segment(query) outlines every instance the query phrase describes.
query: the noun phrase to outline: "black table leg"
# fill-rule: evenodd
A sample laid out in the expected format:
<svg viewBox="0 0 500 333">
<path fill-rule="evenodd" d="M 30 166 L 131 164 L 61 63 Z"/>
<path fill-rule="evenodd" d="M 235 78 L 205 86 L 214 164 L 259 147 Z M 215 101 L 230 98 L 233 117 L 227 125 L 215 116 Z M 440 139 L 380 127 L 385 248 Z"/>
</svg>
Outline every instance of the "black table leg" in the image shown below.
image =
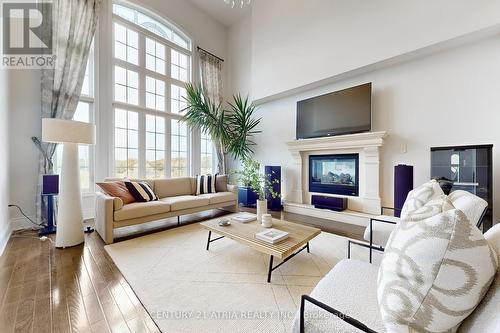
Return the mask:
<svg viewBox="0 0 500 333">
<path fill-rule="evenodd" d="M 306 246 L 307 250 L 307 253 L 310 253 L 309 243 L 308 241 Z"/>
<path fill-rule="evenodd" d="M 208 252 L 209 248 L 211 235 L 211 231 L 209 231 L 208 236 L 207 244 L 206 249 Z"/>
<path fill-rule="evenodd" d="M 274 258 L 272 254 L 270 257 L 270 259 L 268 272 L 268 276 L 267 281 L 269 284 L 271 281 L 271 276 L 273 268 L 272 265 L 273 267 L 273 258 Z"/>
</svg>

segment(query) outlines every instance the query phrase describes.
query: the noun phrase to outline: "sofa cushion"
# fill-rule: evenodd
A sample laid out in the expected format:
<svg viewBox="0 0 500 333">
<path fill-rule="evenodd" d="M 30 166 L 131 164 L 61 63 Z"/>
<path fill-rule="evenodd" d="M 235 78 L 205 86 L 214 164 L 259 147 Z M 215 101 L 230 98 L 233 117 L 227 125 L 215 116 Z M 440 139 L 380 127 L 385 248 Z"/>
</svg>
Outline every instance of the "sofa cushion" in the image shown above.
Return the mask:
<svg viewBox="0 0 500 333">
<path fill-rule="evenodd" d="M 497 267 L 497 257 L 479 230 L 469 222 L 466 216 L 459 209 L 450 209 L 431 217 L 418 221 L 401 221 L 390 236 L 379 270 L 378 285 L 378 299 L 382 316 L 388 332 L 416 331 L 445 332 L 454 332 L 460 324 L 475 308 L 484 296 L 494 277 Z"/>
<path fill-rule="evenodd" d="M 161 201 L 151 201 L 147 202 L 137 202 L 126 205 L 124 205 L 121 209 L 114 212 L 114 221 L 120 221 L 148 216 L 158 214 L 166 213 L 170 211 L 170 206 L 168 203 Z"/>
<path fill-rule="evenodd" d="M 160 179 L 154 180 L 154 190 L 157 195 L 161 198 L 188 195 L 195 195 L 196 179 L 197 178 L 183 177 L 180 178 Z M 192 185 L 194 181 L 194 186 Z"/>
<path fill-rule="evenodd" d="M 448 197 L 452 203 L 454 207 L 461 210 L 467 217 L 472 224 L 476 226 L 485 209 L 488 205 L 487 201 L 469 192 L 461 190 L 457 190 L 450 193 Z"/>
<path fill-rule="evenodd" d="M 190 195 L 185 195 L 183 196 L 176 196 L 165 198 L 160 199 L 160 201 L 166 203 L 170 205 L 171 211 L 176 211 L 193 208 L 209 205 L 209 198 L 203 198 L 198 196 Z"/>
<path fill-rule="evenodd" d="M 377 301 L 376 288 L 378 267 L 361 261 L 347 259 L 340 262 L 319 282 L 310 295 L 312 297 L 332 307 L 346 315 L 361 322 L 377 332 L 385 332 Z M 306 301 L 305 310 L 305 332 L 360 332 L 359 330 L 325 311 Z M 294 321 L 292 331 L 295 333 L 299 333 L 299 313 L 296 314 Z"/>
<path fill-rule="evenodd" d="M 402 208 L 401 215 L 401 219 L 405 219 L 408 214 L 420 208 L 425 205 L 428 201 L 432 200 L 440 196 L 444 195 L 443 191 L 436 180 L 432 180 L 414 189 L 408 193 L 407 198 Z"/>
<path fill-rule="evenodd" d="M 204 198 L 209 199 L 210 204 L 216 204 L 225 202 L 236 201 L 237 199 L 237 195 L 231 192 L 218 192 L 216 193 L 204 194 L 196 196 L 199 198 Z"/>
<path fill-rule="evenodd" d="M 497 270 L 496 277 L 483 300 L 470 316 L 463 322 L 459 329 L 459 333 L 491 332 L 500 332 L 500 317 L 498 311 L 500 307 L 500 264 Z M 490 245 L 495 251 L 500 262 L 500 224 L 497 224 L 486 232 L 484 236 Z"/>
</svg>

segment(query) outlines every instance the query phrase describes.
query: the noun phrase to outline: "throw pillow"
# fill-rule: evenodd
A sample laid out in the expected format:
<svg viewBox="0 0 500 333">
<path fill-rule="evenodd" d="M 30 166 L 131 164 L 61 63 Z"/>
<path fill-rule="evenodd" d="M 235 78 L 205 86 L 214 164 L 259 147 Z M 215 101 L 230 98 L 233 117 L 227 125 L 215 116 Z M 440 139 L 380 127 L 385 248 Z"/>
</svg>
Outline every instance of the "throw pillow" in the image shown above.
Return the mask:
<svg viewBox="0 0 500 333">
<path fill-rule="evenodd" d="M 221 175 L 217 174 L 215 184 L 216 192 L 227 192 L 228 179 L 228 175 L 224 174 L 225 175 Z"/>
<path fill-rule="evenodd" d="M 401 221 L 390 236 L 379 270 L 377 295 L 382 318 L 388 332 L 455 332 L 460 324 L 476 307 L 484 296 L 494 277 L 498 263 L 497 257 L 479 230 L 471 224 L 460 210 L 453 208 L 419 221 Z"/>
<path fill-rule="evenodd" d="M 197 175 L 196 195 L 211 193 L 216 193 L 216 181 L 217 175 L 212 175 L 207 174 L 207 175 Z"/>
<path fill-rule="evenodd" d="M 405 218 L 405 221 L 419 221 L 436 215 L 442 212 L 455 208 L 452 203 L 450 199 L 444 194 L 434 199 L 430 200 L 421 207 L 415 210 L 408 212 Z"/>
<path fill-rule="evenodd" d="M 126 186 L 124 181 L 111 181 L 107 182 L 100 182 L 96 183 L 107 195 L 120 198 L 124 204 L 128 204 L 136 201 L 134 197 L 129 191 Z"/>
<path fill-rule="evenodd" d="M 425 205 L 429 201 L 435 199 L 444 194 L 444 193 L 439 184 L 436 180 L 432 180 L 414 189 L 408 193 L 406 200 L 402 208 L 401 215 L 401 219 L 405 219 L 408 214 L 420 208 Z"/>
<path fill-rule="evenodd" d="M 137 202 L 143 202 L 156 201 L 160 199 L 158 197 L 151 188 L 148 183 L 144 182 L 126 181 L 125 180 L 125 184 L 129 192 L 130 192 Z"/>
</svg>

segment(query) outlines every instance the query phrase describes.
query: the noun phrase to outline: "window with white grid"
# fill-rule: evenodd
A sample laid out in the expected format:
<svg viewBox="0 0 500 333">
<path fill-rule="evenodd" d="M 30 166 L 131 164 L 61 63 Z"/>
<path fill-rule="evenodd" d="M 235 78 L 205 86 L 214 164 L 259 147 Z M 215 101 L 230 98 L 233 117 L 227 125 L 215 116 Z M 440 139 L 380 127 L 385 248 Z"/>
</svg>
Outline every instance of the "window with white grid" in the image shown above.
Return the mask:
<svg viewBox="0 0 500 333">
<path fill-rule="evenodd" d="M 186 106 L 185 98 L 186 96 L 186 89 L 183 87 L 173 84 L 171 86 L 171 112 L 174 113 L 178 113 L 183 110 Z"/>
<path fill-rule="evenodd" d="M 146 83 L 145 87 L 146 93 L 146 107 L 160 111 L 165 111 L 165 82 L 161 80 L 158 80 L 148 76 L 146 76 Z"/>
<path fill-rule="evenodd" d="M 146 115 L 146 178 L 150 179 L 153 178 L 159 178 L 164 177 L 165 171 L 165 141 L 166 137 L 165 132 L 165 118 L 151 115 Z"/>
<path fill-rule="evenodd" d="M 186 95 L 185 84 L 191 81 L 191 41 L 175 28 L 137 9 L 121 4 L 113 4 L 114 75 L 113 81 L 114 135 L 114 175 L 119 177 L 156 178 L 186 176 L 191 172 L 190 130 L 179 120 L 183 117 L 179 112 L 186 106 L 184 99 Z"/>
<path fill-rule="evenodd" d="M 151 39 L 146 37 L 145 52 L 145 63 L 146 69 L 156 72 L 163 75 L 165 74 L 165 46 L 162 44 Z"/>
<path fill-rule="evenodd" d="M 171 169 L 172 177 L 180 177 L 189 175 L 188 164 L 188 143 L 187 128 L 186 124 L 178 120 L 171 120 Z"/>
<path fill-rule="evenodd" d="M 138 34 L 135 30 L 130 29 L 119 23 L 114 23 L 114 52 L 117 59 L 123 60 L 135 65 L 139 65 L 139 55 Z"/>
<path fill-rule="evenodd" d="M 139 178 L 139 125 L 138 114 L 137 112 L 120 109 L 115 109 L 115 126 L 114 131 L 115 135 L 114 139 L 115 173 L 116 176 L 120 177 Z"/>
<path fill-rule="evenodd" d="M 213 174 L 214 170 L 213 159 L 214 155 L 213 154 L 213 148 L 214 146 L 212 141 L 210 135 L 202 132 L 201 135 L 201 174 Z"/>
</svg>

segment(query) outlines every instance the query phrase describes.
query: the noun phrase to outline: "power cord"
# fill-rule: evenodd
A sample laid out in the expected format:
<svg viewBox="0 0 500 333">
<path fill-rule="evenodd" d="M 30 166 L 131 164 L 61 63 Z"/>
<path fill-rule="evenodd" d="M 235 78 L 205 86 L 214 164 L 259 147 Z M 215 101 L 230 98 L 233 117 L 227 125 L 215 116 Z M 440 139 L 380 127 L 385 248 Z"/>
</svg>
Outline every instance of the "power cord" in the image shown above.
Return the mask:
<svg viewBox="0 0 500 333">
<path fill-rule="evenodd" d="M 9 204 L 8 207 L 13 207 L 17 208 L 22 215 L 33 224 L 39 227 L 43 226 L 41 225 L 43 224 L 39 224 L 34 221 L 24 213 L 22 209 L 17 205 L 13 204 Z"/>
</svg>

